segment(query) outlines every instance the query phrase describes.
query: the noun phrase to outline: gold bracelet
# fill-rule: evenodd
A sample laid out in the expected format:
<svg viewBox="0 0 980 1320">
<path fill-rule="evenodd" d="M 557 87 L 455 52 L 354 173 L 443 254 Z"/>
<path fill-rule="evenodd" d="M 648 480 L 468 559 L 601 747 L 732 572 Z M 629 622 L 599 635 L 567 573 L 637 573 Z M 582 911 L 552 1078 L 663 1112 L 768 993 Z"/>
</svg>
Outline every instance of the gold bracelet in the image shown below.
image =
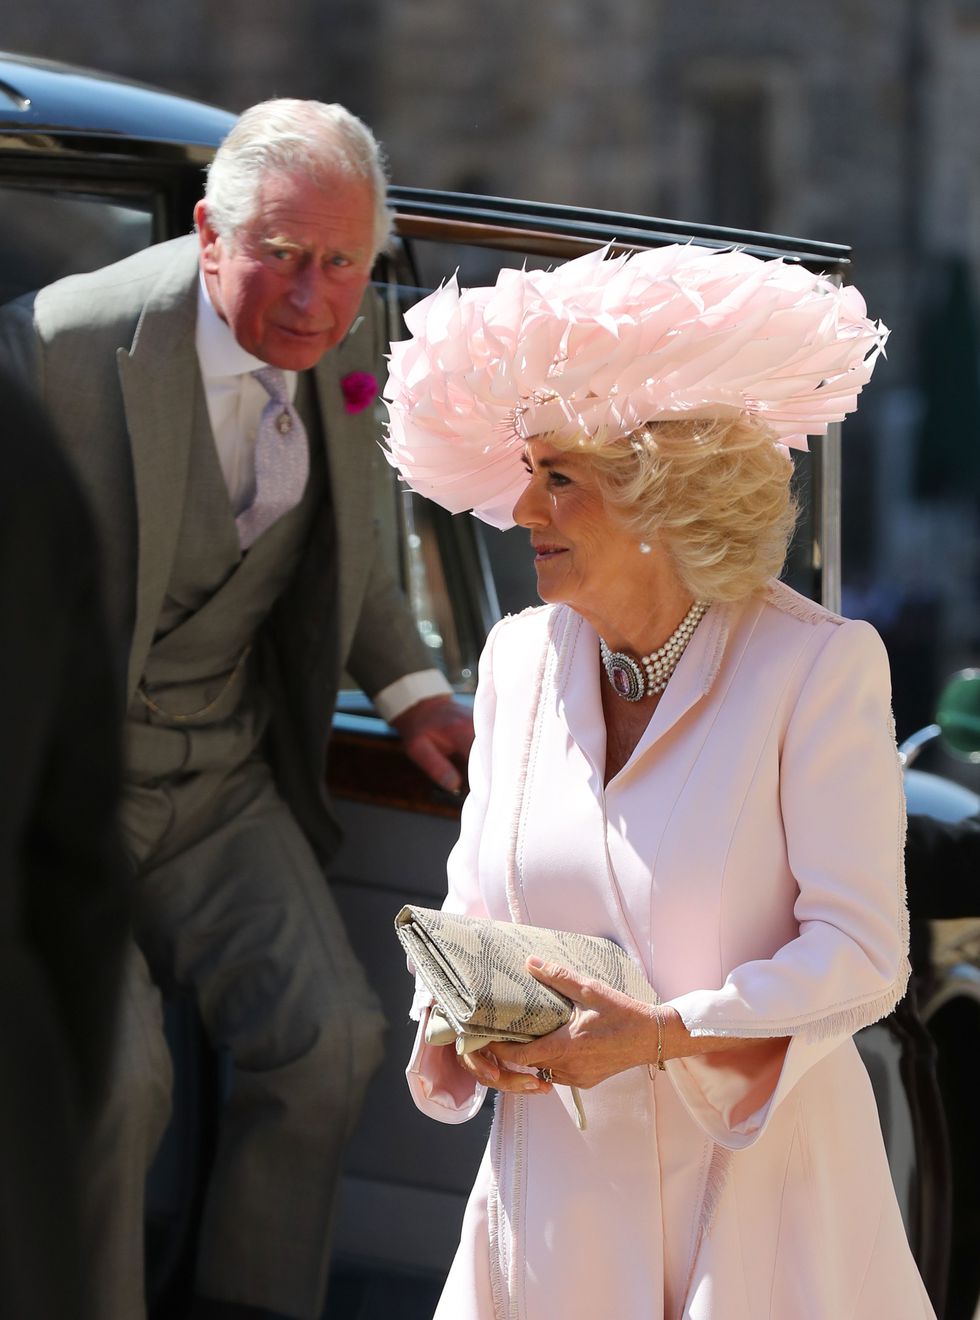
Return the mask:
<svg viewBox="0 0 980 1320">
<path fill-rule="evenodd" d="M 654 1009 L 655 1016 L 657 1024 L 657 1049 L 656 1070 L 665 1072 L 663 1029 L 663 1020 L 659 1007 Z"/>
</svg>

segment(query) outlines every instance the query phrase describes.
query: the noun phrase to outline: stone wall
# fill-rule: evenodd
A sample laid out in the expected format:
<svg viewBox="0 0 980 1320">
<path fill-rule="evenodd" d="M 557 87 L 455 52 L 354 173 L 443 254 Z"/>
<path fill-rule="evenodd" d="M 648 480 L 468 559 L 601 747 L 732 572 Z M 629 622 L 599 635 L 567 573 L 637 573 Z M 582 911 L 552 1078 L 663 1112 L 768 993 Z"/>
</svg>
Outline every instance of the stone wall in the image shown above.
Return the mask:
<svg viewBox="0 0 980 1320">
<path fill-rule="evenodd" d="M 880 261 L 893 277 L 896 253 L 978 252 L 980 164 L 980 5 L 974 0 L 702 0 L 485 0 L 249 0 L 168 0 L 167 5 L 134 5 L 123 0 L 47 0 L 43 6 L 9 7 L 2 36 L 6 48 L 100 68 L 236 109 L 273 94 L 340 99 L 371 122 L 387 145 L 396 181 L 435 187 L 467 187 L 589 206 L 657 212 L 704 222 L 744 224 L 852 242 L 862 263 Z"/>
</svg>

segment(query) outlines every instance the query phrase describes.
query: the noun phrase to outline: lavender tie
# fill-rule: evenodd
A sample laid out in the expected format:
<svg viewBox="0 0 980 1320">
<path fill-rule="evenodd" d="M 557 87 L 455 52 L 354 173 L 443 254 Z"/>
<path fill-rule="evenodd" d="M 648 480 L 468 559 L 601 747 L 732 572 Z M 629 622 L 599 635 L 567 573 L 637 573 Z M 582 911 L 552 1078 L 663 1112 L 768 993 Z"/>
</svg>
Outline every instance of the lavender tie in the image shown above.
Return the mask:
<svg viewBox="0 0 980 1320">
<path fill-rule="evenodd" d="M 276 520 L 300 502 L 306 484 L 309 468 L 308 442 L 304 425 L 288 397 L 284 372 L 277 367 L 265 367 L 251 373 L 271 397 L 261 413 L 256 437 L 255 456 L 256 493 L 252 503 L 236 517 L 241 549 L 247 549 Z"/>
</svg>

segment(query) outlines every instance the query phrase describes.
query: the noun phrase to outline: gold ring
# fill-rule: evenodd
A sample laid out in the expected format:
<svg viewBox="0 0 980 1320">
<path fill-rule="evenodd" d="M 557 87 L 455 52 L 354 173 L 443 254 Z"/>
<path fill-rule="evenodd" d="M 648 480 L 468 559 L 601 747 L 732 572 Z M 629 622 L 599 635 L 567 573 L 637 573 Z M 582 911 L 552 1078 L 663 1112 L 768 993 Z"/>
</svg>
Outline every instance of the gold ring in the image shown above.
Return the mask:
<svg viewBox="0 0 980 1320">
<path fill-rule="evenodd" d="M 553 1084 L 553 1074 L 550 1067 L 545 1067 L 537 1069 L 537 1075 L 541 1081 L 549 1084 Z"/>
</svg>

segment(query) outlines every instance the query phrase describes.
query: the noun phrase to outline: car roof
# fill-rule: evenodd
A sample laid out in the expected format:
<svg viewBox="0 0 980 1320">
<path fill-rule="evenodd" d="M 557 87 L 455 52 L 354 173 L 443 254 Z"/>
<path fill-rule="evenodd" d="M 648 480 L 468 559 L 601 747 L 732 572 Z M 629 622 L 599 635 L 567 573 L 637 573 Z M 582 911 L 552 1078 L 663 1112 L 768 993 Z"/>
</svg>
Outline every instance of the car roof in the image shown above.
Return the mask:
<svg viewBox="0 0 980 1320">
<path fill-rule="evenodd" d="M 45 152 L 107 150 L 142 142 L 174 146 L 184 155 L 200 147 L 203 155 L 210 155 L 234 123 L 235 116 L 225 110 L 123 79 L 83 68 L 0 51 L 0 146 L 19 146 Z"/>
</svg>

